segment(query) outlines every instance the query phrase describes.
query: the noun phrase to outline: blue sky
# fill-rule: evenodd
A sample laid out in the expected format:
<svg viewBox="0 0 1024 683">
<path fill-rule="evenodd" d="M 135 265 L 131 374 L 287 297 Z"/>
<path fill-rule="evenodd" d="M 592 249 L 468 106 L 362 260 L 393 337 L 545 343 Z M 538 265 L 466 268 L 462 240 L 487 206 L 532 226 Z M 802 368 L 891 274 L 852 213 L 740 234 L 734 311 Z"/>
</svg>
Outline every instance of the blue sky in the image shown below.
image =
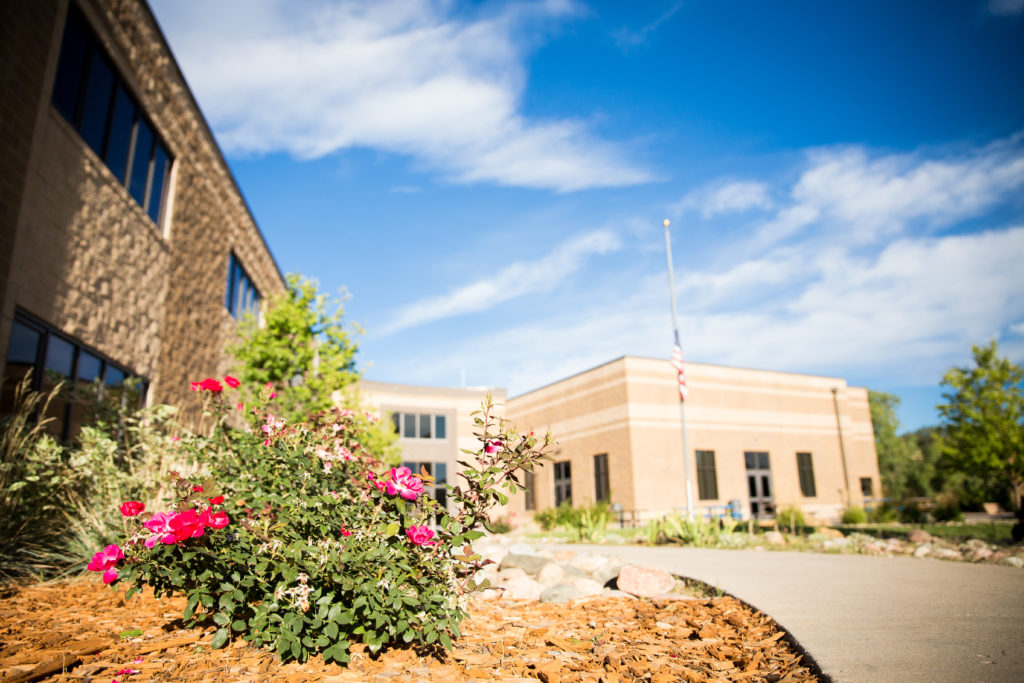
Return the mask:
<svg viewBox="0 0 1024 683">
<path fill-rule="evenodd" d="M 949 366 L 968 364 L 971 344 L 997 339 L 1005 355 L 1024 358 L 1024 0 L 757 2 L 394 1 L 365 2 L 152 0 L 155 13 L 281 267 L 313 277 L 330 294 L 348 290 L 347 317 L 365 328 L 359 358 L 370 379 L 445 386 L 500 385 L 515 395 L 626 354 L 668 358 L 672 335 L 661 220 L 670 218 L 683 349 L 690 361 L 839 376 L 856 385 L 898 393 L 905 429 L 935 423 L 941 375 Z"/>
</svg>

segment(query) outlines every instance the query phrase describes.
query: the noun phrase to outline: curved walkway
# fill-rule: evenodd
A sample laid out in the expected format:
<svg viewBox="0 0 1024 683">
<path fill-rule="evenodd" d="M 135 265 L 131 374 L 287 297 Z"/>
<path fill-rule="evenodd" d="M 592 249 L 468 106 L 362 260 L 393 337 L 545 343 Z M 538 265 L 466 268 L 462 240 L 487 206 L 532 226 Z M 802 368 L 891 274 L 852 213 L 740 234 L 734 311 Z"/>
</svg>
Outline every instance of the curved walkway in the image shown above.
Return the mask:
<svg viewBox="0 0 1024 683">
<path fill-rule="evenodd" d="M 601 546 L 562 546 L 621 558 L 626 562 L 656 566 L 682 576 L 694 578 L 736 596 L 773 617 L 813 657 L 827 676 L 839 683 L 850 681 L 1024 681 L 1024 569 L 914 558 L 660 547 Z"/>
</svg>

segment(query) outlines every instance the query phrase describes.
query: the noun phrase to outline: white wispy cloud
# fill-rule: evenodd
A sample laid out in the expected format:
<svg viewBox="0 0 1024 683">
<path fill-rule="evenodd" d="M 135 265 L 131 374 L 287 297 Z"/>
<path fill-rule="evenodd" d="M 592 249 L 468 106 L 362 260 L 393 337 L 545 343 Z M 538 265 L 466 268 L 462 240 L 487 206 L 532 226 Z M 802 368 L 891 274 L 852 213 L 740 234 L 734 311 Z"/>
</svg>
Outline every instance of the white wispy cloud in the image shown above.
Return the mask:
<svg viewBox="0 0 1024 683">
<path fill-rule="evenodd" d="M 990 13 L 997 15 L 1019 15 L 1024 13 L 1024 0 L 989 0 L 987 7 Z"/>
<path fill-rule="evenodd" d="M 624 148 L 600 138 L 578 119 L 529 119 L 519 111 L 527 77 L 525 64 L 529 47 L 520 38 L 524 24 L 552 27 L 581 11 L 569 0 L 509 3 L 495 11 L 456 16 L 453 3 L 437 0 L 326 1 L 238 0 L 209 3 L 199 0 L 158 0 L 155 10 L 187 77 L 223 146 L 234 153 L 288 152 L 300 158 L 315 158 L 350 147 L 368 147 L 409 156 L 422 166 L 438 170 L 455 183 L 481 182 L 564 191 L 642 183 L 653 179 L 650 172 L 630 160 Z"/>
<path fill-rule="evenodd" d="M 679 202 L 672 207 L 672 211 L 678 214 L 690 210 L 695 210 L 705 219 L 726 213 L 743 212 L 753 209 L 766 210 L 772 208 L 773 204 L 767 183 L 748 181 L 738 181 L 725 184 L 717 184 L 690 192 Z"/>
<path fill-rule="evenodd" d="M 641 45 L 647 41 L 648 37 L 662 25 L 668 21 L 681 9 L 684 2 L 680 1 L 675 3 L 653 21 L 637 29 L 631 29 L 624 27 L 612 33 L 612 37 L 620 49 L 627 50 Z"/>
<path fill-rule="evenodd" d="M 759 235 L 761 245 L 774 243 L 800 233 L 811 224 L 818 230 L 839 229 L 852 241 L 867 242 L 880 237 L 896 235 L 915 220 L 931 226 L 946 226 L 983 213 L 1024 186 L 1024 136 L 1018 134 L 974 150 L 941 156 L 933 152 L 874 155 L 862 147 L 831 148 L 815 150 L 808 154 L 808 165 L 790 191 L 790 201 L 783 204 L 775 216 L 762 226 Z"/>
<path fill-rule="evenodd" d="M 430 322 L 490 309 L 502 303 L 530 294 L 550 291 L 582 268 L 588 256 L 617 251 L 622 245 L 617 236 L 609 230 L 600 230 L 578 236 L 562 244 L 548 254 L 535 261 L 520 261 L 509 264 L 493 275 L 459 287 L 443 295 L 422 299 L 399 310 L 392 321 L 384 325 L 380 331 L 380 335 L 389 335 L 402 330 Z"/>
</svg>

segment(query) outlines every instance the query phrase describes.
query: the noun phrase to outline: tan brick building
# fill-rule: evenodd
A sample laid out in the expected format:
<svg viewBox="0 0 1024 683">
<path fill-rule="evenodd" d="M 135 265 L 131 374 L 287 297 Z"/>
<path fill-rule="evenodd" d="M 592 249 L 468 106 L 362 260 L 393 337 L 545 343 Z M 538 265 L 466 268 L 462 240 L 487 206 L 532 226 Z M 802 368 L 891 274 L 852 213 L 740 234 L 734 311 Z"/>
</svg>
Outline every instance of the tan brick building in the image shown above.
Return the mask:
<svg viewBox="0 0 1024 683">
<path fill-rule="evenodd" d="M 844 379 L 691 363 L 686 365 L 690 394 L 685 406 L 694 507 L 701 514 L 738 500 L 744 519 L 752 512 L 763 517 L 791 504 L 824 521 L 837 518 L 847 503 L 862 504 L 865 498 L 880 496 L 879 475 L 866 389 L 847 386 Z M 560 444 L 553 463 L 536 472 L 531 497 L 520 496 L 509 505 L 513 512 L 551 507 L 566 499 L 578 504 L 599 499 L 609 500 L 643 520 L 687 507 L 680 410 L 675 371 L 667 360 L 624 357 L 508 400 L 508 416 L 520 429 L 551 430 Z"/>
<path fill-rule="evenodd" d="M 7 378 L 17 378 L 33 367 L 41 387 L 61 376 L 84 384 L 97 379 L 114 391 L 128 375 L 142 378 L 148 401 L 194 406 L 187 381 L 226 370 L 223 344 L 244 311 L 258 312 L 261 299 L 284 290 L 284 280 L 148 6 L 141 0 L 35 0 L 0 4 L 0 57 L 4 105 L 0 109 L 0 357 Z M 74 422 L 74 406 L 63 406 L 56 411 L 64 423 Z M 6 382 L 3 399 L 9 408 L 10 381 Z"/>
<path fill-rule="evenodd" d="M 507 395 L 504 389 L 472 388 L 442 388 L 395 384 L 364 380 L 359 383 L 360 394 L 366 406 L 381 415 L 390 415 L 398 434 L 404 463 L 417 473 L 423 466 L 436 480 L 437 484 L 449 483 L 456 485 L 461 482 L 455 476 L 461 468 L 456 461 L 466 457 L 461 450 L 477 450 L 480 445 L 474 434 L 476 430 L 471 412 L 479 410 L 489 391 L 496 406 L 495 415 L 504 416 Z M 438 488 L 429 492 L 442 502 L 446 502 L 445 490 Z"/>
</svg>

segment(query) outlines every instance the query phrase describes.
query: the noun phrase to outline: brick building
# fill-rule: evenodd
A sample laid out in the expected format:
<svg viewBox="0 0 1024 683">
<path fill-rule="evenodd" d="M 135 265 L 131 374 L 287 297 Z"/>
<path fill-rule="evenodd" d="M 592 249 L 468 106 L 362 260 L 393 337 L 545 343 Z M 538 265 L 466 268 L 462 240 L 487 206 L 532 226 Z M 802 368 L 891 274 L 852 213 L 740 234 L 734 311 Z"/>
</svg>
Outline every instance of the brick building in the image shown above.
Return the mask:
<svg viewBox="0 0 1024 683">
<path fill-rule="evenodd" d="M 195 408 L 195 399 L 187 390 L 188 380 L 226 370 L 223 344 L 244 311 L 258 312 L 261 300 L 285 289 L 281 274 L 148 6 L 141 0 L 38 0 L 0 4 L 0 57 L 4 105 L 0 109 L 0 352 L 6 379 L 0 409 L 9 409 L 11 382 L 33 368 L 37 388 L 65 377 L 83 385 L 98 380 L 109 391 L 118 391 L 127 377 L 139 377 L 145 400 Z M 65 434 L 76 419 L 75 406 L 62 404 L 53 412 Z"/>
<path fill-rule="evenodd" d="M 823 521 L 837 520 L 844 506 L 882 495 L 866 389 L 847 386 L 844 379 L 688 363 L 687 435 L 694 506 L 699 513 L 717 512 L 736 499 L 744 516 L 771 517 L 777 509 L 794 506 Z M 683 463 L 681 419 L 675 371 L 667 360 L 624 357 L 508 400 L 507 415 L 520 429 L 544 430 L 550 427 L 559 444 L 554 461 L 535 473 L 532 494 L 512 500 L 511 511 L 542 510 L 569 499 L 574 505 L 602 499 L 619 504 L 627 515 L 643 520 L 686 508 L 686 487 Z"/>
</svg>

